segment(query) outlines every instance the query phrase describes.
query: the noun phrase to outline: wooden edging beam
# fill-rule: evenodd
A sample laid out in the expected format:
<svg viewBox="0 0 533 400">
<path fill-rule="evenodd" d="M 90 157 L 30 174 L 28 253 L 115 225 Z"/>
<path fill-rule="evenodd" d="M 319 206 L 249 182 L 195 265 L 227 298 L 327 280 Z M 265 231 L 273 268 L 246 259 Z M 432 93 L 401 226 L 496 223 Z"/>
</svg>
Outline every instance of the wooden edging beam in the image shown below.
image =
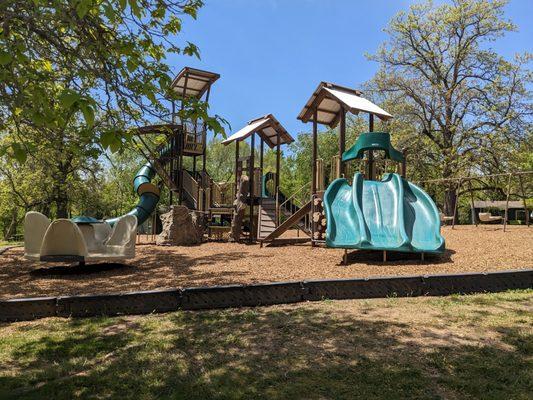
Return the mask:
<svg viewBox="0 0 533 400">
<path fill-rule="evenodd" d="M 267 283 L 263 284 L 218 286 L 93 295 L 31 298 L 23 298 L 0 301 L 0 321 L 8 322 L 37 319 L 47 317 L 80 317 L 148 314 L 184 310 L 214 309 L 240 307 L 251 307 L 331 299 L 350 299 L 427 296 L 443 296 L 453 294 L 467 294 L 533 288 L 533 269 L 492 272 L 438 275 L 398 276 L 367 278 Z"/>
</svg>

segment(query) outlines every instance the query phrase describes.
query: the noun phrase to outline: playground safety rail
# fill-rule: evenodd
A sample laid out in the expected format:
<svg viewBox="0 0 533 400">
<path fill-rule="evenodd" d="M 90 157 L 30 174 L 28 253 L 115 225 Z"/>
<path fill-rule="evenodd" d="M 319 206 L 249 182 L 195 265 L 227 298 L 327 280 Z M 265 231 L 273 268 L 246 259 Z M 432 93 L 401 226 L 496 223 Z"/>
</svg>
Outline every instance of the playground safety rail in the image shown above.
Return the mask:
<svg viewBox="0 0 533 400">
<path fill-rule="evenodd" d="M 397 297 L 436 296 L 490 292 L 497 292 L 513 289 L 533 289 L 533 269 L 494 272 L 440 275 L 400 276 L 331 280 L 313 280 L 243 285 L 200 287 L 91 295 L 29 298 L 18 298 L 0 301 L 0 321 L 8 322 L 35 319 L 47 317 L 81 317 L 160 313 L 181 310 L 196 310 L 262 306 L 310 301 Z"/>
</svg>

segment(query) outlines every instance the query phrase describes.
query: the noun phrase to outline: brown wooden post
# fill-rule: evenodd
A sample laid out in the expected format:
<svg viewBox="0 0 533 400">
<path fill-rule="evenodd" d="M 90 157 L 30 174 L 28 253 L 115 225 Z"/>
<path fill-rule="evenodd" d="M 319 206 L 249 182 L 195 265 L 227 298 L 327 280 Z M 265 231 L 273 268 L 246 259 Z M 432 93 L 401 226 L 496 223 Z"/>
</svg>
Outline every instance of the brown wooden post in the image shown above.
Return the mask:
<svg viewBox="0 0 533 400">
<path fill-rule="evenodd" d="M 168 154 L 165 156 L 169 157 L 168 162 L 168 170 L 170 179 L 175 183 L 175 177 L 173 177 L 173 170 L 174 158 L 173 160 L 175 150 L 174 147 L 174 132 L 170 139 L 170 150 Z M 172 205 L 173 201 L 173 192 L 171 188 L 169 188 L 169 205 Z M 163 166 L 164 169 L 167 168 L 165 164 Z"/>
<path fill-rule="evenodd" d="M 264 140 L 261 136 L 260 149 L 260 164 L 261 176 L 264 175 Z"/>
<path fill-rule="evenodd" d="M 528 227 L 530 226 L 530 222 L 529 211 L 527 205 L 525 193 L 522 176 L 521 174 L 518 174 L 519 180 L 522 196 L 525 214 L 525 221 Z"/>
<path fill-rule="evenodd" d="M 508 207 L 509 203 L 510 193 L 511 180 L 512 174 L 510 173 L 508 177 L 507 189 L 506 204 L 504 221 L 503 230 L 505 232 L 507 224 L 508 214 Z"/>
<path fill-rule="evenodd" d="M 202 179 L 206 178 L 207 170 L 207 128 L 205 125 L 205 121 L 201 121 L 203 122 L 202 131 L 202 136 L 203 148 L 204 150 L 202 156 Z M 202 181 L 202 185 L 207 192 L 207 190 L 211 191 L 211 184 L 210 179 L 205 182 Z M 205 102 L 209 105 L 209 96 L 211 93 L 211 84 L 209 84 L 205 98 Z M 206 207 L 211 207 L 211 204 L 207 204 Z M 209 196 L 210 200 L 213 197 Z M 206 200 L 207 200 L 207 195 L 205 196 Z"/>
<path fill-rule="evenodd" d="M 317 108 L 315 108 L 313 115 L 313 122 L 312 145 L 312 181 L 311 189 L 312 199 L 313 199 L 317 192 L 317 164 L 316 166 L 318 155 L 318 141 L 317 137 L 318 133 L 317 118 Z M 311 244 L 313 248 L 315 245 L 315 241 L 314 237 L 315 231 L 315 225 L 312 220 L 311 214 L 310 214 L 311 228 Z M 312 205 L 311 209 L 311 213 L 314 208 Z"/>
<path fill-rule="evenodd" d="M 260 146 L 260 176 L 263 181 L 264 171 L 264 139 L 265 138 L 261 137 Z M 262 209 L 263 196 L 263 192 L 262 189 L 263 187 L 261 183 L 261 192 L 259 198 L 259 204 Z M 260 226 L 260 214 L 258 210 L 258 230 L 260 229 L 259 224 Z M 262 246 L 262 241 L 261 243 L 261 248 Z"/>
<path fill-rule="evenodd" d="M 343 177 L 345 173 L 345 166 L 342 160 L 342 156 L 345 151 L 346 123 L 346 112 L 343 106 L 341 106 L 340 113 L 339 139 L 338 149 L 339 151 L 339 169 L 340 177 Z"/>
<path fill-rule="evenodd" d="M 179 177 L 179 204 L 181 205 L 183 201 L 183 186 L 184 182 L 183 175 L 184 177 L 183 168 L 183 156 L 184 142 L 184 138 L 182 135 L 181 146 L 179 149 L 178 160 L 178 167 L 177 174 Z"/>
<path fill-rule="evenodd" d="M 255 237 L 254 232 L 254 223 L 253 216 L 255 195 L 254 188 L 255 190 L 254 173 L 254 163 L 255 133 L 253 133 L 251 137 L 251 149 L 249 167 L 249 183 L 250 191 L 249 189 L 250 197 L 250 229 L 249 242 L 252 243 Z"/>
<path fill-rule="evenodd" d="M 373 150 L 369 150 L 368 157 L 368 179 L 370 180 L 374 180 L 374 157 Z M 374 130 L 374 116 L 373 114 L 369 114 L 369 132 L 373 132 Z"/>
<path fill-rule="evenodd" d="M 236 140 L 235 143 L 235 191 L 237 192 L 239 176 L 239 140 Z"/>
<path fill-rule="evenodd" d="M 280 181 L 280 167 L 281 151 L 280 134 L 281 133 L 277 132 L 277 140 L 276 161 L 276 177 L 275 182 L 276 188 L 275 186 L 276 193 L 279 189 Z"/>
<path fill-rule="evenodd" d="M 280 213 L 279 204 L 280 206 L 279 197 L 280 175 L 280 163 L 281 153 L 280 132 L 278 131 L 276 136 L 277 140 L 276 161 L 276 167 L 275 186 L 275 190 L 276 212 L 276 222 L 279 226 L 280 220 Z"/>
<path fill-rule="evenodd" d="M 471 205 L 471 212 L 474 223 L 477 228 L 478 225 L 478 219 L 475 211 L 474 200 L 474 193 L 471 182 L 471 179 L 469 179 L 468 184 L 469 182 L 469 186 Z"/>
<path fill-rule="evenodd" d="M 459 191 L 462 183 L 462 179 L 460 179 L 457 186 L 455 195 L 456 195 L 455 201 L 454 208 L 452 223 L 452 229 L 454 229 L 457 214 L 457 210 L 459 201 Z"/>
<path fill-rule="evenodd" d="M 203 121 L 203 128 L 202 126 L 203 132 L 202 136 L 203 144 L 203 150 L 202 161 L 203 163 L 202 168 L 203 176 L 207 175 L 206 174 L 206 165 L 207 153 L 206 155 L 207 147 L 207 128 L 205 125 L 205 121 Z M 211 86 L 209 86 L 207 90 L 205 103 L 209 103 L 210 91 Z"/>
<path fill-rule="evenodd" d="M 173 129 L 170 141 L 171 150 L 170 153 L 170 159 L 168 163 L 171 180 L 173 180 L 172 175 L 172 169 L 173 161 L 172 156 L 173 158 L 172 149 L 173 143 L 172 143 L 174 136 L 175 133 Z M 174 125 L 176 121 L 176 108 L 175 99 L 172 99 L 171 105 L 172 107 L 172 115 L 171 120 Z M 171 189 L 169 189 L 169 205 L 172 205 L 173 201 L 173 193 Z M 167 156 L 168 158 L 168 153 Z"/>
<path fill-rule="evenodd" d="M 317 119 L 317 109 L 314 110 L 313 119 L 312 144 L 312 185 L 311 187 L 312 191 L 312 195 L 315 195 L 317 191 L 317 182 L 316 178 L 317 172 L 317 168 L 316 163 L 318 154 L 317 143 L 318 142 L 317 137 L 318 132 Z"/>
<path fill-rule="evenodd" d="M 204 126 L 203 139 L 203 145 L 202 164 L 202 170 L 205 175 L 206 169 L 206 165 L 207 153 L 206 155 L 207 149 L 207 140 L 205 128 L 206 129 Z"/>
</svg>

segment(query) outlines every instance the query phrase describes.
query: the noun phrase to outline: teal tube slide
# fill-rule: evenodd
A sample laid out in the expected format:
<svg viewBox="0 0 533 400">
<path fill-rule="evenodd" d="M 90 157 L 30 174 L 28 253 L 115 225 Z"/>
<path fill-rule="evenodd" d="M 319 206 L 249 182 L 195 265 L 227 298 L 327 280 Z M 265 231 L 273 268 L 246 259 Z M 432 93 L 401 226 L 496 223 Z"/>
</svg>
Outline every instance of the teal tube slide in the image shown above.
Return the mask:
<svg viewBox="0 0 533 400">
<path fill-rule="evenodd" d="M 440 233 L 440 217 L 436 206 L 430 196 L 417 186 L 407 181 L 397 174 L 385 174 L 381 181 L 365 181 L 360 173 L 355 173 L 351 187 L 345 178 L 337 179 L 330 184 L 324 195 L 324 206 L 327 220 L 326 243 L 328 247 L 433 253 L 443 253 L 446 243 Z"/>
<path fill-rule="evenodd" d="M 139 225 L 146 221 L 155 209 L 159 200 L 160 194 L 159 188 L 150 181 L 155 177 L 156 172 L 151 163 L 148 162 L 142 166 L 136 174 L 133 183 L 134 189 L 139 196 L 139 200 L 136 206 L 129 212 L 125 215 L 133 215 L 137 217 L 138 225 Z M 111 225 L 114 225 L 121 217 L 111 218 L 105 221 Z"/>
</svg>

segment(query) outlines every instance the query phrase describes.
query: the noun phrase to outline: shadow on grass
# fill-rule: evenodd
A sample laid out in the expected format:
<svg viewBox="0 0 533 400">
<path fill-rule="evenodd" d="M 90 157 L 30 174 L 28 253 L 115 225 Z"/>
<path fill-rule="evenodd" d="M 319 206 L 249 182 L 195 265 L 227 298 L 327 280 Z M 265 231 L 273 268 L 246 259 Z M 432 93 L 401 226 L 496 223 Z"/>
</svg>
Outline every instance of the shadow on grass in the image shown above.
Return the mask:
<svg viewBox="0 0 533 400">
<path fill-rule="evenodd" d="M 32 338 L 24 339 L 26 332 L 19 332 L 20 338 L 14 341 L 10 364 L 0 364 L 0 368 L 11 373 L 0 376 L 0 398 L 40 398 L 69 399 L 80 398 L 287 399 L 354 399 L 527 398 L 532 392 L 528 375 L 531 335 L 508 327 L 491 328 L 502 336 L 503 343 L 488 342 L 483 346 L 465 343 L 464 336 L 452 332 L 437 344 L 432 339 L 434 332 L 431 325 L 418 326 L 415 330 L 410 324 L 386 320 L 358 318 L 357 313 L 348 313 L 338 309 L 333 313 L 326 307 L 252 309 L 200 312 L 182 312 L 141 318 L 91 319 L 64 321 L 48 320 L 32 330 Z"/>
</svg>

